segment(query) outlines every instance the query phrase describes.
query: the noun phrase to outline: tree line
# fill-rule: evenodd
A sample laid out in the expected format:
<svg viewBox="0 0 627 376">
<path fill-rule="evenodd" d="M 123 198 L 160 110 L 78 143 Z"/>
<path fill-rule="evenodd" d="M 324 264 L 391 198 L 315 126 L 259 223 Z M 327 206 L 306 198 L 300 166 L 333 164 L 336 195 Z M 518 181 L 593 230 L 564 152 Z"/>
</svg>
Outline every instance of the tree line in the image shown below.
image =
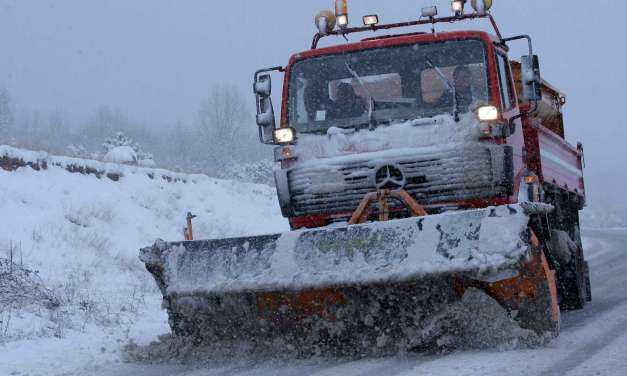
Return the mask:
<svg viewBox="0 0 627 376">
<path fill-rule="evenodd" d="M 102 105 L 93 110 L 90 116 L 81 120 L 73 119 L 68 113 L 61 109 L 47 113 L 33 110 L 17 112 L 12 102 L 9 90 L 0 87 L 0 143 L 24 148 L 47 151 L 53 154 L 92 159 L 101 159 L 110 147 L 111 140 L 122 135 L 132 145 L 146 155 L 151 155 L 156 166 L 182 172 L 204 173 L 210 176 L 269 183 L 272 150 L 258 142 L 254 117 L 244 97 L 233 85 L 216 85 L 210 89 L 207 96 L 200 102 L 192 123 L 179 122 L 158 126 L 133 119 L 116 107 Z M 243 171 L 253 170 L 255 178 L 247 179 Z"/>
</svg>

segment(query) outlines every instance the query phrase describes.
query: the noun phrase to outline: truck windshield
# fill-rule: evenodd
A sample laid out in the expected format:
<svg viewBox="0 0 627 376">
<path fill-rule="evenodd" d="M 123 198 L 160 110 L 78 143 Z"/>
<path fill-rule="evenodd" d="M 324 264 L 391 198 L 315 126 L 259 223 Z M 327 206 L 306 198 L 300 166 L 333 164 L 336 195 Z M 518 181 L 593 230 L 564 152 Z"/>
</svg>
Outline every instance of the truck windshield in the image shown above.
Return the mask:
<svg viewBox="0 0 627 376">
<path fill-rule="evenodd" d="M 393 122 L 453 113 L 454 107 L 453 95 L 442 78 L 441 73 L 455 86 L 459 112 L 463 113 L 488 102 L 488 86 L 485 45 L 481 40 L 455 40 L 443 42 L 398 46 L 364 50 L 307 59 L 294 64 L 290 75 L 289 86 L 288 112 L 290 125 L 304 133 L 326 132 L 329 127 L 348 127 L 372 126 L 373 120 L 376 124 Z"/>
</svg>

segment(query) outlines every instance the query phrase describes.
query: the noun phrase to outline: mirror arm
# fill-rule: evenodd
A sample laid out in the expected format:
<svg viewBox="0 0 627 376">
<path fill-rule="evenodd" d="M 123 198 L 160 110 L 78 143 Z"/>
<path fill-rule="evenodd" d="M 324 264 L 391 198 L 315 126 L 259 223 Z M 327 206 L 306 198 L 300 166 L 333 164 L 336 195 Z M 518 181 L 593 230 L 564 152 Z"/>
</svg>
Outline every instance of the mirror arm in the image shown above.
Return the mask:
<svg viewBox="0 0 627 376">
<path fill-rule="evenodd" d="M 312 50 L 317 48 L 318 43 L 322 37 L 324 37 L 325 36 L 319 33 L 316 33 L 313 38 L 311 48 Z"/>
<path fill-rule="evenodd" d="M 500 41 L 504 41 L 502 37 L 502 35 L 498 26 L 492 14 L 488 13 L 487 15 L 491 24 L 493 27 L 497 36 L 497 37 Z"/>
<path fill-rule="evenodd" d="M 285 72 L 285 68 L 281 66 L 278 66 L 274 67 L 261 69 L 255 72 L 254 77 L 255 81 L 257 81 L 260 74 L 268 72 L 277 71 L 281 73 Z"/>
<path fill-rule="evenodd" d="M 532 38 L 528 35 L 524 34 L 517 36 L 506 38 L 501 39 L 501 42 L 506 45 L 507 42 L 524 39 L 526 39 L 528 43 L 529 56 L 534 57 Z M 511 130 L 514 126 L 513 122 L 518 119 L 528 114 L 533 113 L 538 110 L 538 99 L 533 101 L 534 105 L 532 110 L 526 111 L 522 111 L 517 115 L 509 119 L 509 124 Z"/>
<path fill-rule="evenodd" d="M 508 122 L 509 127 L 512 134 L 515 132 L 515 126 L 514 121 L 518 119 L 520 119 L 524 116 L 534 113 L 538 108 L 538 100 L 534 100 L 536 101 L 533 101 L 533 109 L 526 111 L 520 111 L 520 113 L 510 118 Z"/>
<path fill-rule="evenodd" d="M 520 113 L 514 116 L 509 119 L 508 124 L 510 135 L 514 133 L 515 133 L 515 126 L 514 121 L 521 118 L 527 114 L 527 112 L 525 112 L 521 111 Z"/>
<path fill-rule="evenodd" d="M 525 39 L 528 41 L 529 55 L 533 57 L 533 46 L 531 37 L 528 35 L 521 35 L 517 36 L 501 39 L 502 43 L 505 44 L 508 42 L 518 40 Z"/>
<path fill-rule="evenodd" d="M 263 127 L 259 126 L 258 125 L 258 129 L 259 139 L 260 143 L 266 145 L 271 145 L 275 143 L 273 142 L 267 141 L 264 139 L 263 132 Z"/>
</svg>

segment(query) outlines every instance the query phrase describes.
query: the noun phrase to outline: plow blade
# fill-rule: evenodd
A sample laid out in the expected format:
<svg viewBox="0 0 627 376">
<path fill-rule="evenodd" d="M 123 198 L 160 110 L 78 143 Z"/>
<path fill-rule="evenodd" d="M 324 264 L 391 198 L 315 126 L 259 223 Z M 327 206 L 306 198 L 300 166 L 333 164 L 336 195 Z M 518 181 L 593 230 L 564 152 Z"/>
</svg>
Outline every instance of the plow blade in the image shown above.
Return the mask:
<svg viewBox="0 0 627 376">
<path fill-rule="evenodd" d="M 468 323 L 458 322 L 451 327 L 450 322 L 455 315 L 449 309 L 479 291 L 515 320 L 520 327 L 539 334 L 556 332 L 559 324 L 559 312 L 556 308 L 554 278 L 535 236 L 528 228 L 529 216 L 548 209 L 543 206 L 520 206 L 516 205 L 431 216 L 252 237 L 168 243 L 161 241 L 141 250 L 140 258 L 154 277 L 162 293 L 172 329 L 176 335 L 193 337 L 203 342 L 248 341 L 259 346 L 278 345 L 304 353 L 319 353 L 329 351 L 340 353 L 388 352 L 422 347 L 441 340 L 443 333 L 451 334 Z"/>
</svg>

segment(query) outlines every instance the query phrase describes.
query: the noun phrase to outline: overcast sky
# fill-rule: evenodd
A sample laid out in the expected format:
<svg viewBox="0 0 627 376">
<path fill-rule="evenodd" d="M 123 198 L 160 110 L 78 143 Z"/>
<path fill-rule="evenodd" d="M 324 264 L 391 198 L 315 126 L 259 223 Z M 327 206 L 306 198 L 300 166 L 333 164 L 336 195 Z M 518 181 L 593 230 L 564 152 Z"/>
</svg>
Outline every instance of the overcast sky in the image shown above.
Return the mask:
<svg viewBox="0 0 627 376">
<path fill-rule="evenodd" d="M 8 86 L 18 107 L 45 110 L 61 109 L 76 117 L 86 116 L 101 104 L 117 106 L 138 120 L 145 120 L 156 126 L 177 120 L 190 121 L 200 102 L 213 83 L 234 83 L 254 102 L 250 90 L 252 73 L 260 67 L 285 64 L 290 54 L 307 49 L 314 31 L 313 18 L 318 10 L 332 7 L 332 0 L 229 0 L 0 0 L 0 85 Z M 615 192 L 623 190 L 627 160 L 625 108 L 627 76 L 624 67 L 627 62 L 627 30 L 624 25 L 627 5 L 623 0 L 570 1 L 562 0 L 496 0 L 493 12 L 504 35 L 527 33 L 532 35 L 541 63 L 543 76 L 568 95 L 566 111 L 568 139 L 573 142 L 581 139 L 587 147 L 589 175 L 611 178 Z M 417 16 L 422 6 L 431 5 L 429 1 L 393 0 L 348 0 L 353 24 L 359 23 L 363 14 L 378 13 L 383 22 L 401 21 Z M 441 13 L 449 13 L 449 1 L 436 0 Z M 516 58 L 525 50 L 515 47 L 510 55 Z M 472 28 L 481 28 L 481 24 L 473 23 Z"/>
</svg>

